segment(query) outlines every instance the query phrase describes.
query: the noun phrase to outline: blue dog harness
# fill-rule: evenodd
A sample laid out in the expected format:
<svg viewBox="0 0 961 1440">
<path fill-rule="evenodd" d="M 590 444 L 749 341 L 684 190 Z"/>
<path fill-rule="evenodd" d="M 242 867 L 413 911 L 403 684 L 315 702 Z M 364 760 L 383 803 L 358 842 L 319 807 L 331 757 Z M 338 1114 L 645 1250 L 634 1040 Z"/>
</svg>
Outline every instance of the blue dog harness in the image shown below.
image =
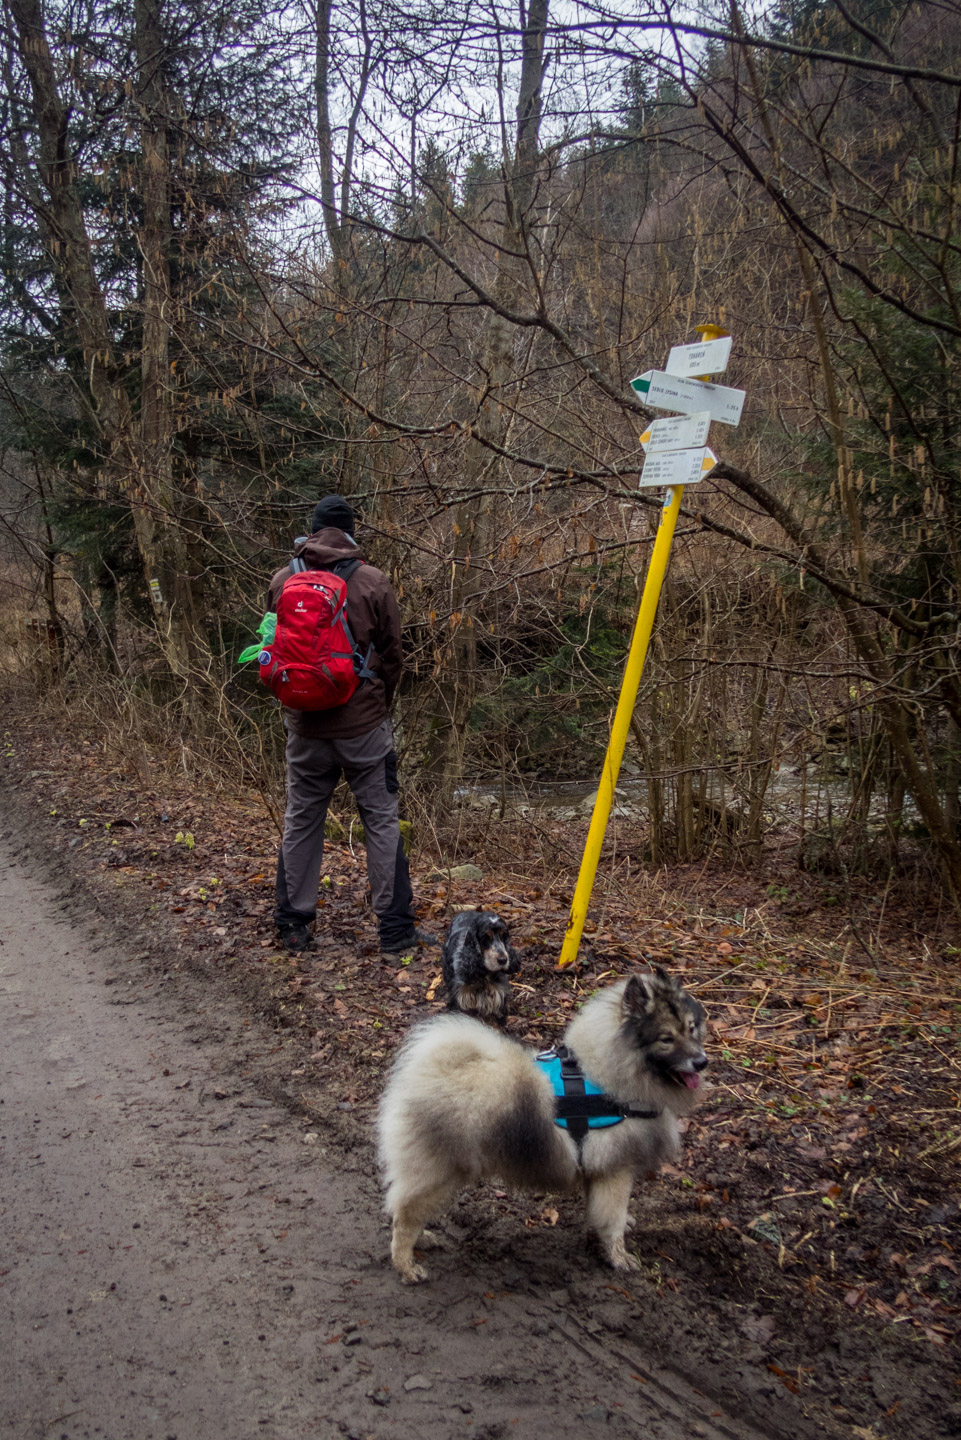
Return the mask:
<svg viewBox="0 0 961 1440">
<path fill-rule="evenodd" d="M 589 1129 L 613 1126 L 627 1118 L 652 1119 L 659 1117 L 660 1111 L 623 1105 L 613 1097 L 606 1094 L 585 1077 L 575 1056 L 565 1045 L 559 1045 L 538 1054 L 534 1059 L 550 1081 L 555 1097 L 555 1123 L 567 1129 L 574 1140 L 580 1145 Z"/>
</svg>

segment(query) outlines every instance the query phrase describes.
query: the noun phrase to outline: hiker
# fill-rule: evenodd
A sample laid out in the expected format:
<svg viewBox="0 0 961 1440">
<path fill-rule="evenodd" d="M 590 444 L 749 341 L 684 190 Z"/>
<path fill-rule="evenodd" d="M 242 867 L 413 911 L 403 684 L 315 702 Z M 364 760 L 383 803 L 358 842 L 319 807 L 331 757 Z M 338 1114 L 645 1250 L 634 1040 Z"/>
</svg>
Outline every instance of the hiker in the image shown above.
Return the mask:
<svg viewBox="0 0 961 1440">
<path fill-rule="evenodd" d="M 321 593 L 311 581 L 312 571 L 332 572 L 346 582 L 346 618 L 360 682 L 346 701 L 327 708 L 295 709 L 285 705 L 287 804 L 277 872 L 275 920 L 283 946 L 293 953 L 311 947 L 325 837 L 325 822 L 330 799 L 343 771 L 357 804 L 365 835 L 368 878 L 384 958 L 409 954 L 417 944 L 437 943 L 415 928 L 409 871 L 399 826 L 397 763 L 388 713 L 402 670 L 401 623 L 396 599 L 386 574 L 366 563 L 354 537 L 355 516 L 346 499 L 330 494 L 314 507 L 310 536 L 295 543 L 294 559 L 275 574 L 268 589 L 268 611 L 277 612 L 282 589 L 298 571 L 307 571 L 295 584 L 308 605 Z M 285 608 L 292 614 L 304 603 L 299 599 Z M 278 617 L 278 637 L 283 627 L 283 610 Z"/>
</svg>

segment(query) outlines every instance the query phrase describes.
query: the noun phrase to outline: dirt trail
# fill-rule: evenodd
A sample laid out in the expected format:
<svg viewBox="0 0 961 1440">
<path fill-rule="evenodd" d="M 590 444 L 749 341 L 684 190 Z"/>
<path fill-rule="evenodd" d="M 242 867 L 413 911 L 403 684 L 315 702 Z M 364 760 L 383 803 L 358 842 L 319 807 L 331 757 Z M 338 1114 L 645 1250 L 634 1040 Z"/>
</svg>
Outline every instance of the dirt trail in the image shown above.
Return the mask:
<svg viewBox="0 0 961 1440">
<path fill-rule="evenodd" d="M 429 1289 L 405 1291 L 385 1265 L 386 1241 L 375 1188 L 366 1175 L 337 1173 L 318 1138 L 286 1108 L 256 1093 L 248 1061 L 277 1041 L 211 995 L 192 1011 L 183 985 L 144 961 L 132 968 L 103 937 L 107 923 L 80 919 L 77 905 L 4 841 L 0 846 L 0 989 L 3 999 L 0 1311 L 6 1362 L 0 1369 L 1 1432 L 26 1440 L 51 1436 L 194 1440 L 244 1436 L 580 1436 L 595 1429 L 660 1437 L 749 1437 L 762 1434 L 619 1342 L 613 1349 L 577 1322 L 562 1293 L 546 1293 L 533 1277 L 470 1273 L 451 1264 Z"/>
</svg>

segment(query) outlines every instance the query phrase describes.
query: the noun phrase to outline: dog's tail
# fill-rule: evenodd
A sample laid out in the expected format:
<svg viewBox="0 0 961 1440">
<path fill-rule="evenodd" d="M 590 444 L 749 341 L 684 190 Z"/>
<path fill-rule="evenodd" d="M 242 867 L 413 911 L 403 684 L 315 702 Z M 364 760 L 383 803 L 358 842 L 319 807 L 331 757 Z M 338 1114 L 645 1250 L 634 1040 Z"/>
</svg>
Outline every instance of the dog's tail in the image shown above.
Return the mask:
<svg viewBox="0 0 961 1440">
<path fill-rule="evenodd" d="M 465 1185 L 494 1175 L 523 1188 L 566 1189 L 574 1180 L 577 1156 L 569 1139 L 554 1123 L 552 1091 L 528 1052 L 514 1041 L 467 1016 L 442 1015 L 415 1029 L 400 1051 L 381 1103 L 378 1124 L 380 1156 L 388 1186 L 414 1168 L 433 1173 L 443 1172 Z"/>
</svg>

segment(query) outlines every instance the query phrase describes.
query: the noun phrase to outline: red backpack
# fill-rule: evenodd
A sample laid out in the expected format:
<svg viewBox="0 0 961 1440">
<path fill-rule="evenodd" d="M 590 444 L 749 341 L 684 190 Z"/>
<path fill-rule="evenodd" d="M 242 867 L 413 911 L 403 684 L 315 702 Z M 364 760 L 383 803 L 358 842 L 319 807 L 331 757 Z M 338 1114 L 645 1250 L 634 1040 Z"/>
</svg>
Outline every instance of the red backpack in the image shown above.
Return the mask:
<svg viewBox="0 0 961 1440">
<path fill-rule="evenodd" d="M 355 644 L 346 616 L 346 582 L 363 561 L 349 558 L 329 569 L 309 569 L 299 556 L 290 561 L 292 574 L 284 583 L 277 603 L 275 640 L 260 653 L 260 679 L 286 708 L 304 711 L 320 711 L 344 704 L 363 681 L 375 675 L 369 667 L 372 645 L 364 657 Z"/>
</svg>

